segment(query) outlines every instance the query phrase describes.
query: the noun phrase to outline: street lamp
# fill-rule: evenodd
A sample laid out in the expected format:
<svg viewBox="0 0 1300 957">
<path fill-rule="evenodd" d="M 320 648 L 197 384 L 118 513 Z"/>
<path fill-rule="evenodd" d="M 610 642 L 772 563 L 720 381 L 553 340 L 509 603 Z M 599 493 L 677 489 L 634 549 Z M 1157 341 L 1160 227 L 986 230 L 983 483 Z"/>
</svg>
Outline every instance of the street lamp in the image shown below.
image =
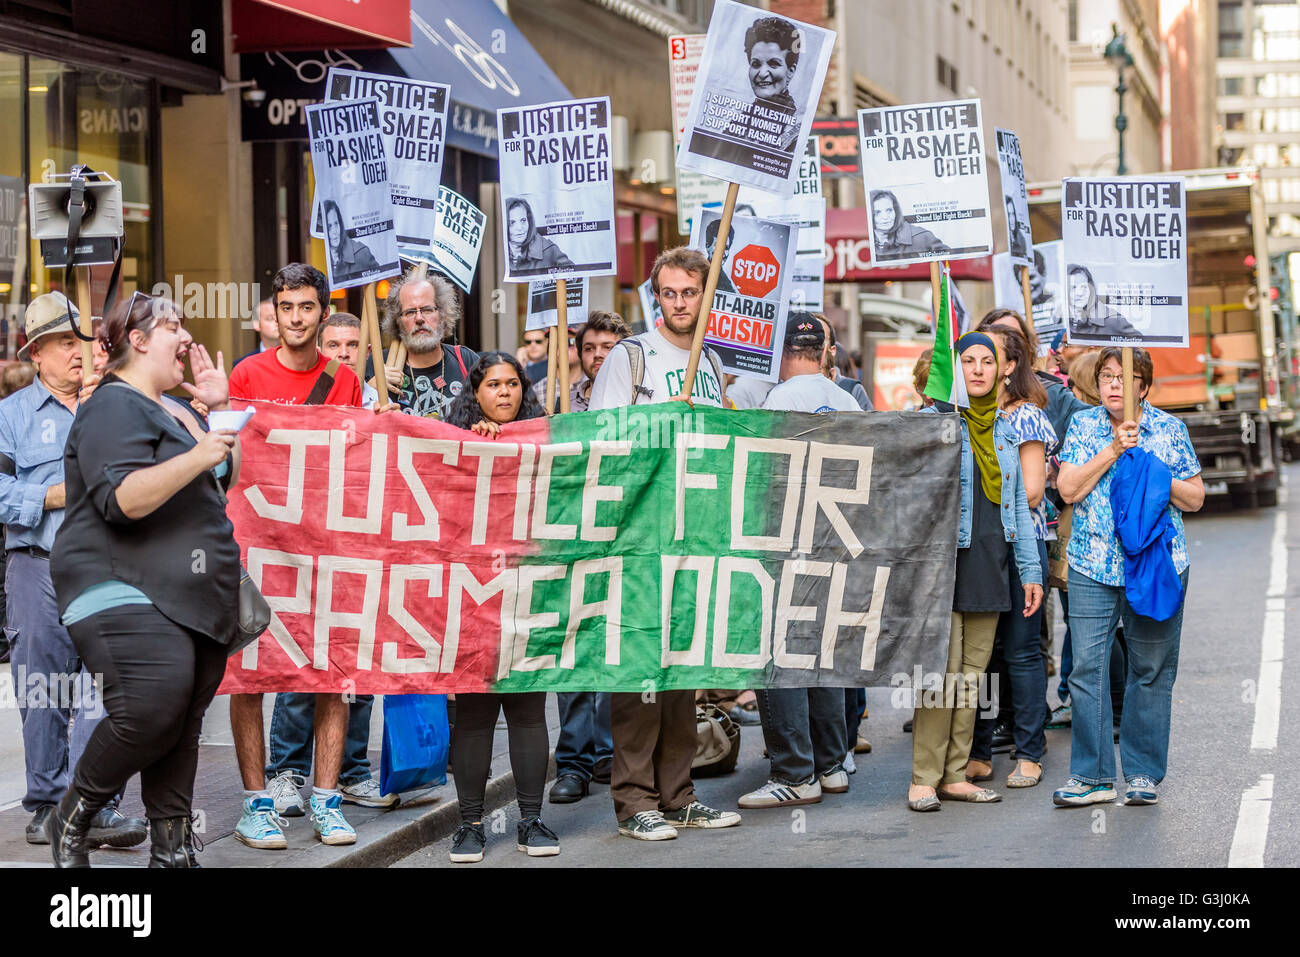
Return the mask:
<svg viewBox="0 0 1300 957">
<path fill-rule="evenodd" d="M 1127 127 L 1127 118 L 1123 109 L 1124 95 L 1128 88 L 1124 77 L 1125 69 L 1133 66 L 1134 61 L 1126 47 L 1125 36 L 1119 32 L 1117 23 L 1112 22 L 1113 36 L 1104 49 L 1104 59 L 1117 69 L 1118 83 L 1115 89 L 1118 95 L 1118 109 L 1114 124 L 1118 134 L 1118 153 L 1117 174 L 1123 176 L 1127 171 L 1124 158 L 1124 133 Z"/>
</svg>

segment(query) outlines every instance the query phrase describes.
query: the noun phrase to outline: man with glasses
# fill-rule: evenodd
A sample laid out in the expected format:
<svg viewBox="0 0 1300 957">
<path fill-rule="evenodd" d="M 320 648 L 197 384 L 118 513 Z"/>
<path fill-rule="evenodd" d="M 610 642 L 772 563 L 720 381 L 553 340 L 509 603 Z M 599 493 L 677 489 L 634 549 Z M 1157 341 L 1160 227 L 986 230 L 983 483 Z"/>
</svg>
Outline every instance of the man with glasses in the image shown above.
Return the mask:
<svg viewBox="0 0 1300 957">
<path fill-rule="evenodd" d="M 461 307 L 457 292 L 451 282 L 441 276 L 428 273 L 423 265 L 417 265 L 390 285 L 383 326 L 384 335 L 400 340 L 406 346 L 406 359 L 399 382 L 389 382 L 390 391 L 400 391 L 402 407 L 411 414 L 442 419 L 456 396 L 461 392 L 479 355 L 467 348 L 442 342 L 454 334 L 461 317 Z"/>
<path fill-rule="evenodd" d="M 695 691 L 674 689 L 645 696 L 639 693 L 611 693 L 610 715 L 613 746 L 611 789 L 620 834 L 637 839 L 655 841 L 675 838 L 680 827 L 721 828 L 740 824 L 740 814 L 713 809 L 696 800 L 690 771 L 696 748 Z M 622 340 L 608 354 L 598 370 L 590 398 L 590 410 L 612 409 L 631 405 L 669 402 L 682 392 L 695 329 L 701 319 L 702 292 L 710 262 L 697 250 L 680 247 L 661 253 L 652 268 L 651 287 L 663 310 L 664 325 Z M 724 382 L 720 360 L 711 348 L 701 360 L 688 402 L 725 407 Z"/>
</svg>

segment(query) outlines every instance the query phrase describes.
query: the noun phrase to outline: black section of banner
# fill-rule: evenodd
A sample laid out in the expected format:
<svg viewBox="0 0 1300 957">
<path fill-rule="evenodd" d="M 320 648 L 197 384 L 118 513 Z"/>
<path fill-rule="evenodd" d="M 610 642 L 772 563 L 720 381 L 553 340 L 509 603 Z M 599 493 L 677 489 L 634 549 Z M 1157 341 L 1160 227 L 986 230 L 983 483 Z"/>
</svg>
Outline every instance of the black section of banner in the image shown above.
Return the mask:
<svg viewBox="0 0 1300 957">
<path fill-rule="evenodd" d="M 1098 295 L 1098 301 L 1111 305 L 1139 305 L 1162 306 L 1178 306 L 1183 304 L 1183 296 L 1127 296 L 1123 295 L 1107 296 Z"/>
<path fill-rule="evenodd" d="M 591 263 L 575 263 L 569 266 L 531 269 L 516 269 L 511 272 L 511 276 L 522 277 L 529 276 L 546 277 L 557 274 L 578 272 L 585 273 L 593 273 L 608 270 L 613 270 L 614 266 L 613 262 L 595 262 Z"/>
<path fill-rule="evenodd" d="M 587 222 L 559 224 L 552 226 L 537 226 L 536 231 L 539 235 L 550 236 L 560 236 L 577 235 L 608 231 L 612 225 L 609 220 L 600 220 Z"/>
<path fill-rule="evenodd" d="M 906 222 L 914 224 L 918 223 L 953 222 L 988 218 L 988 209 L 966 209 L 964 210 L 955 210 L 924 214 L 909 215 L 904 217 Z"/>
</svg>

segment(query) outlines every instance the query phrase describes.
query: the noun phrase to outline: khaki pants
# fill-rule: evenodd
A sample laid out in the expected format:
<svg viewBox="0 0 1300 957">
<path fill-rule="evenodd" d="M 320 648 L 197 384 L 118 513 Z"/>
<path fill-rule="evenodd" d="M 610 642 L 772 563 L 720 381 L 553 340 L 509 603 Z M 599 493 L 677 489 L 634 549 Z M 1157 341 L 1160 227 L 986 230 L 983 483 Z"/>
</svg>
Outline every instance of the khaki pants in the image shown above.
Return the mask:
<svg viewBox="0 0 1300 957">
<path fill-rule="evenodd" d="M 611 771 L 611 790 L 617 820 L 622 821 L 644 810 L 678 810 L 695 800 L 690 770 L 696 751 L 695 691 L 658 691 L 650 703 L 643 702 L 640 693 L 612 693 L 610 701 L 613 760 Z"/>
<path fill-rule="evenodd" d="M 993 647 L 998 619 L 998 613 L 952 613 L 950 640 L 942 701 L 933 707 L 921 706 L 915 710 L 913 729 L 914 754 L 912 784 L 932 787 L 963 782 L 973 738 L 979 680 L 987 667 Z"/>
</svg>

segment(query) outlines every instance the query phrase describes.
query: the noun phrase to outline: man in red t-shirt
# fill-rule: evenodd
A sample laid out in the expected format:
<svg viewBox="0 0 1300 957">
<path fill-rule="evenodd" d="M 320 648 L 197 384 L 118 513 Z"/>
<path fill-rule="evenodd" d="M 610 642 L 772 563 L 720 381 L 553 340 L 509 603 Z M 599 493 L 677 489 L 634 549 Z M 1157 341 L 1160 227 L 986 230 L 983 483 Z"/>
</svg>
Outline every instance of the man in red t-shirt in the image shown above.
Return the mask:
<svg viewBox="0 0 1300 957">
<path fill-rule="evenodd" d="M 271 285 L 281 345 L 241 361 L 230 375 L 229 389 L 231 397 L 294 404 L 325 404 L 362 407 L 362 384 L 351 368 L 339 364 L 330 382 L 326 369 L 329 360 L 317 349 L 317 332 L 329 309 L 329 291 L 326 276 L 308 264 L 294 263 L 279 270 Z M 261 694 L 231 694 L 230 711 L 236 755 L 245 790 L 242 814 L 235 833 L 236 839 L 252 848 L 287 848 L 277 811 L 293 817 L 305 812 L 292 774 L 280 775 L 272 782 L 276 793 L 267 787 Z M 350 707 L 339 693 L 315 695 L 315 780 L 310 804 L 315 834 L 325 844 L 355 844 L 355 832 L 340 812 L 342 797 L 338 784 Z"/>
</svg>

